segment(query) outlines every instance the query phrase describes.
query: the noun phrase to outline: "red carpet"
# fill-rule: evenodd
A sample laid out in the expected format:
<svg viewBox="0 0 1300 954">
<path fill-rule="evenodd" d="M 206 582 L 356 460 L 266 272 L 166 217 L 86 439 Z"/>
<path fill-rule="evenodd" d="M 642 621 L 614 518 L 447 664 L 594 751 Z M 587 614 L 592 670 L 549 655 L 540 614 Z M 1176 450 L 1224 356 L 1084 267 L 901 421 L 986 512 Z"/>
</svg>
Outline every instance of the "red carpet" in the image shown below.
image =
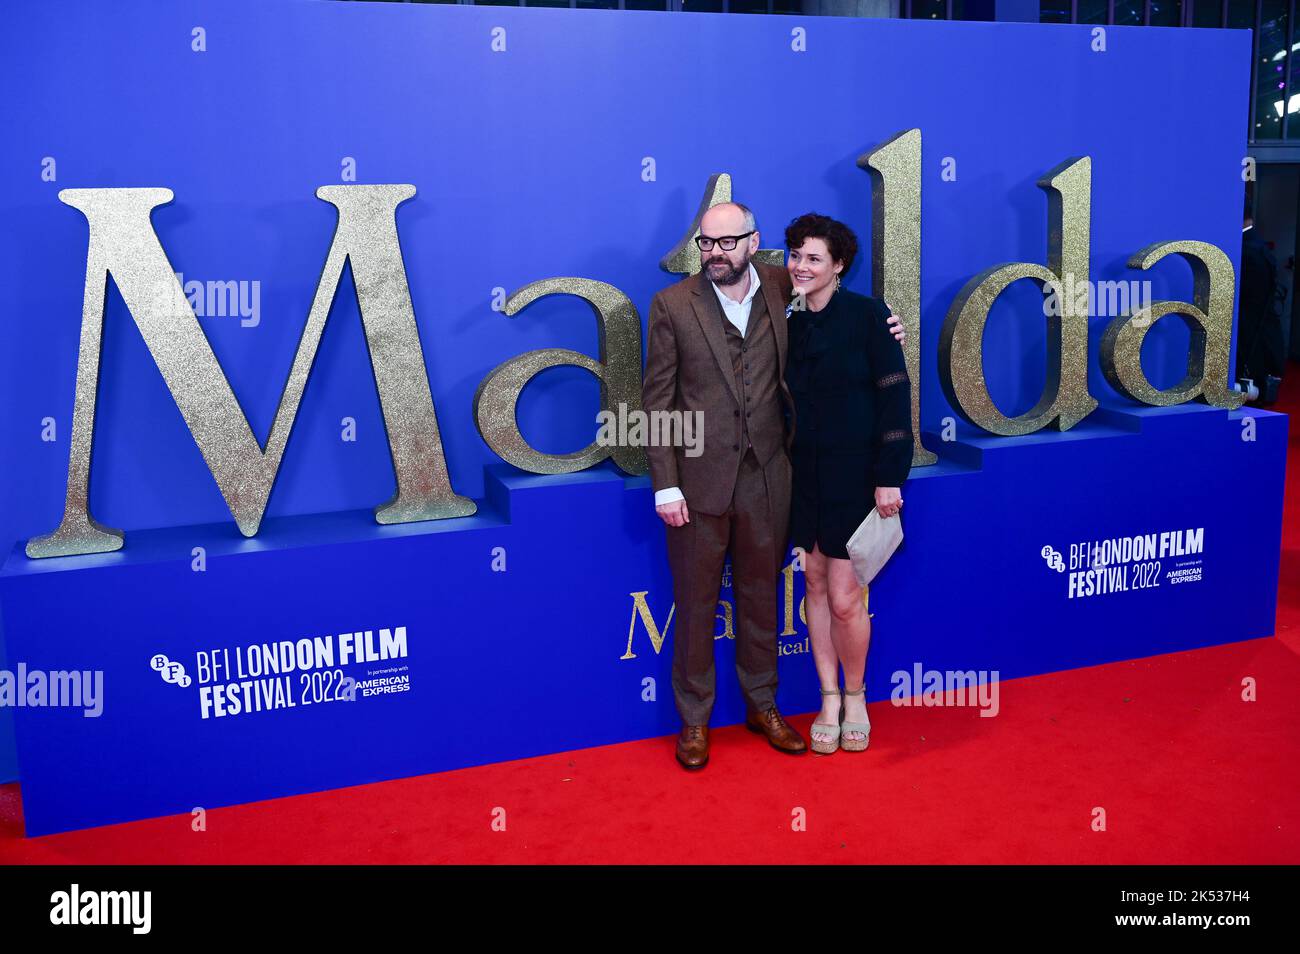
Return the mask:
<svg viewBox="0 0 1300 954">
<path fill-rule="evenodd" d="M 1300 860 L 1300 692 L 1300 422 L 1300 367 L 1292 365 L 1280 409 L 1292 414 L 1277 636 L 1243 643 L 1003 682 L 998 718 L 981 718 L 975 708 L 895 708 L 886 703 L 872 704 L 872 743 L 868 753 L 794 758 L 777 753 L 739 726 L 716 731 L 710 765 L 699 774 L 686 774 L 673 763 L 673 738 L 656 739 L 209 811 L 206 832 L 192 832 L 189 814 L 34 839 L 23 839 L 18 784 L 0 786 L 0 862 L 9 863 L 1083 863 L 1088 864 L 1295 863 Z M 1258 702 L 1241 701 L 1241 680 L 1256 679 Z M 505 808 L 506 831 L 492 831 L 493 811 Z M 1093 831 L 1094 808 L 1105 809 L 1106 831 Z M 806 831 L 791 830 L 797 808 L 806 814 Z M 806 734 L 812 715 L 791 719 Z"/>
</svg>

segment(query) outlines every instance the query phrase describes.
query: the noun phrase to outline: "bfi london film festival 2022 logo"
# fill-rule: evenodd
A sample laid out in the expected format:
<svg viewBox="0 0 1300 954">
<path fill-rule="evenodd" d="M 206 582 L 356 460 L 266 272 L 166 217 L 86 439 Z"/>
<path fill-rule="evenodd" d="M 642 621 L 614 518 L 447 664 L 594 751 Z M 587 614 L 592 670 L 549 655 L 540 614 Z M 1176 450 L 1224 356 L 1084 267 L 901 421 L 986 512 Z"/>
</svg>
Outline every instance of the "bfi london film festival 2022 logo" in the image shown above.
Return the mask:
<svg viewBox="0 0 1300 954">
<path fill-rule="evenodd" d="M 1068 567 L 1064 554 L 1048 544 L 1041 547 L 1040 554 L 1049 570 L 1068 575 L 1065 580 L 1067 599 L 1076 599 L 1199 582 L 1203 575 L 1204 532 L 1204 527 L 1154 532 L 1069 544 Z"/>
<path fill-rule="evenodd" d="M 408 692 L 411 688 L 409 666 L 401 661 L 408 658 L 407 627 L 396 627 L 195 651 L 192 676 L 183 663 L 158 652 L 148 663 L 164 682 L 187 690 L 197 682 L 197 702 L 201 719 L 246 715 L 334 702 L 351 702 L 372 697 Z"/>
</svg>

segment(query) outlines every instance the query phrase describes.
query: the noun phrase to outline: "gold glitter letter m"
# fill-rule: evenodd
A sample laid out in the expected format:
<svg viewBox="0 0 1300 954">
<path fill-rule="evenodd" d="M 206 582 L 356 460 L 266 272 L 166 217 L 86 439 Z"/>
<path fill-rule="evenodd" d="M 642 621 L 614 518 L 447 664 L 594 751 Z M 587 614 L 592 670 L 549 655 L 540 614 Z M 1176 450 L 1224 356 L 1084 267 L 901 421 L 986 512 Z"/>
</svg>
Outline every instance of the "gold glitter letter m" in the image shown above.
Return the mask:
<svg viewBox="0 0 1300 954">
<path fill-rule="evenodd" d="M 350 261 L 398 485 L 393 499 L 375 510 L 378 523 L 398 523 L 470 515 L 477 509 L 472 501 L 452 492 L 396 232 L 395 208 L 417 192 L 412 185 L 322 186 L 316 195 L 339 209 L 336 231 L 265 448 L 256 440 L 151 225 L 151 209 L 171 201 L 174 193 L 164 188 L 69 189 L 59 192 L 60 201 L 80 210 L 89 221 L 89 240 L 66 501 L 61 523 L 51 534 L 29 540 L 25 553 L 34 558 L 114 551 L 123 546 L 123 532 L 100 526 L 89 513 L 89 480 L 106 286 L 110 273 L 243 535 L 256 535 L 271 492 L 345 262 Z"/>
</svg>

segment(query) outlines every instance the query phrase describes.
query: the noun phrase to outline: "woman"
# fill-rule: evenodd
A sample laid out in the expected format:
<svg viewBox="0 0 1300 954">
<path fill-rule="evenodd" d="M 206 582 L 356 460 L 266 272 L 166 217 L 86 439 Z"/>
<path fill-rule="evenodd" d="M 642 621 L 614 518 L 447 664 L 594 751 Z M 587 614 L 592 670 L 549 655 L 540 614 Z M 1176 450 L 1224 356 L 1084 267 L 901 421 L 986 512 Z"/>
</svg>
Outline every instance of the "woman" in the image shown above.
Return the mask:
<svg viewBox="0 0 1300 954">
<path fill-rule="evenodd" d="M 786 381 L 795 401 L 791 538 L 803 561 L 806 583 L 806 614 L 822 695 L 822 708 L 812 727 L 812 747 L 815 752 L 862 751 L 867 747 L 870 725 L 866 710 L 864 672 L 871 630 L 862 593 L 846 551 L 846 542 L 874 506 L 884 518 L 896 515 L 904 504 L 899 490 L 910 470 L 913 442 L 910 411 L 910 386 L 902 349 L 888 328 L 889 309 L 882 301 L 841 289 L 840 280 L 857 255 L 857 239 L 847 225 L 812 212 L 795 219 L 786 230 L 787 264 L 795 295 L 788 312 L 789 342 Z M 844 671 L 844 692 L 839 689 L 839 669 Z"/>
</svg>

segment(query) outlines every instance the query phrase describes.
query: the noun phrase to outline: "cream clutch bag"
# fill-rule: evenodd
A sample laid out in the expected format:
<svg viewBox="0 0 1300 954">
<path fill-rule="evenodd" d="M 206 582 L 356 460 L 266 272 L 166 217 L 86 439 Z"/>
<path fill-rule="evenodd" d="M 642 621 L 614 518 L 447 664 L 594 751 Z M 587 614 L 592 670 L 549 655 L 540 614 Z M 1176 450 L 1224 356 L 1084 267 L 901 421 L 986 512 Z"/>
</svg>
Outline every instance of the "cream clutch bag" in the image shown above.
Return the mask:
<svg viewBox="0 0 1300 954">
<path fill-rule="evenodd" d="M 862 586 L 868 586 L 901 543 L 903 538 L 900 515 L 884 519 L 874 507 L 847 542 L 847 551 L 857 579 Z"/>
</svg>

